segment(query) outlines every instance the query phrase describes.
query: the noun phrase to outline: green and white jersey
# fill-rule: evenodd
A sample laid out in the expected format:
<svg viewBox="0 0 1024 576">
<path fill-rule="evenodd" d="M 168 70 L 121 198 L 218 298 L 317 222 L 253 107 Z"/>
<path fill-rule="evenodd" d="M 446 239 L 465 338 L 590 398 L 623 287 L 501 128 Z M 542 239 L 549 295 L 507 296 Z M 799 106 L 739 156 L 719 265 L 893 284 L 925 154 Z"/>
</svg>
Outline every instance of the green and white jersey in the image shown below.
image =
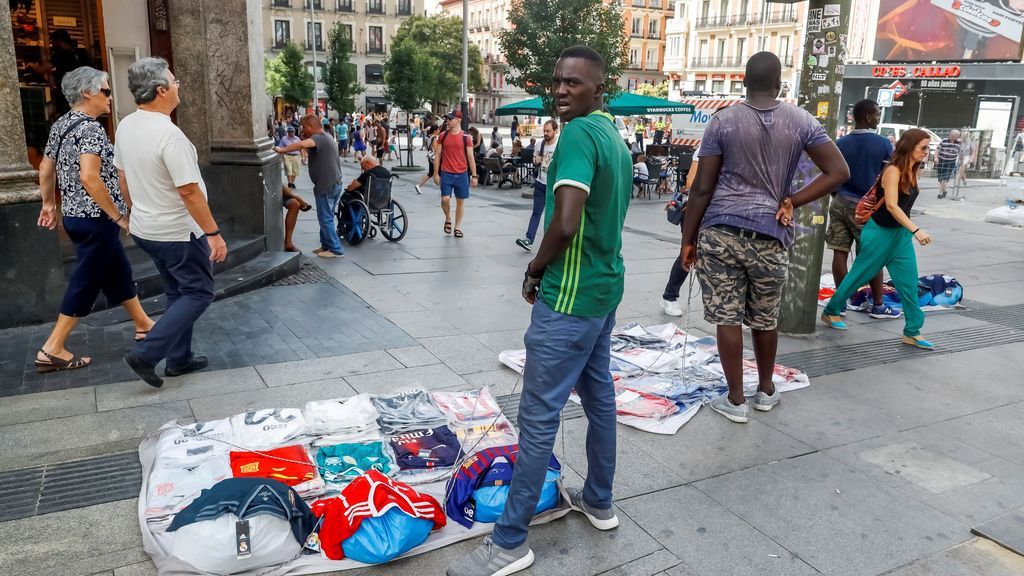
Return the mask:
<svg viewBox="0 0 1024 576">
<path fill-rule="evenodd" d="M 622 140 L 610 114 L 597 111 L 574 119 L 564 127 L 547 174 L 548 190 L 545 214 L 545 229 L 549 226 L 554 212 L 556 195 L 561 186 L 572 186 L 588 192 L 578 232 L 565 252 L 548 266 L 542 279 L 540 298 L 557 313 L 587 317 L 603 317 L 615 310 L 622 298 L 624 286 L 624 266 L 621 254 L 621 233 L 630 198 L 632 179 L 631 155 Z"/>
</svg>

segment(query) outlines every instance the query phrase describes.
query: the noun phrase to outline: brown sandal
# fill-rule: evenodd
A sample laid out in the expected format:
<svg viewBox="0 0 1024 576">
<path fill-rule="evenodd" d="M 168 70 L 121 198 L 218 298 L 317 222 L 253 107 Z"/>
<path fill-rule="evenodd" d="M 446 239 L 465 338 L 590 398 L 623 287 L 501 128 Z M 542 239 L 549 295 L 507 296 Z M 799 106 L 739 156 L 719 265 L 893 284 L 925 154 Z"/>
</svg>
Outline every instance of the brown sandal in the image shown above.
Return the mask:
<svg viewBox="0 0 1024 576">
<path fill-rule="evenodd" d="M 455 229 L 454 232 L 454 237 L 457 238 L 463 238 L 463 232 L 459 229 Z"/>
<path fill-rule="evenodd" d="M 91 362 L 73 355 L 71 359 L 66 360 L 47 353 L 41 349 L 38 351 L 45 356 L 49 361 L 45 362 L 35 359 L 35 365 L 39 373 L 45 373 L 64 370 L 71 370 L 81 368 L 88 366 Z"/>
</svg>

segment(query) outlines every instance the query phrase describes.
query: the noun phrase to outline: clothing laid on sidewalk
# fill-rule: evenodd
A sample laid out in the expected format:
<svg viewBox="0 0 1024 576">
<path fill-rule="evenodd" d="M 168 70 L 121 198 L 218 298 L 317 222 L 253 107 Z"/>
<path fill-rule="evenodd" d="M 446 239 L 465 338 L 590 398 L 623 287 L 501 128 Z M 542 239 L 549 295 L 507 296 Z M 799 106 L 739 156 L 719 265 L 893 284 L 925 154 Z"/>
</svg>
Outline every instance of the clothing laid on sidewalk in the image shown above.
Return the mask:
<svg viewBox="0 0 1024 576">
<path fill-rule="evenodd" d="M 317 437 L 312 444 L 319 446 L 370 439 L 380 439 L 380 427 L 377 421 L 379 415 L 368 394 L 360 394 L 349 398 L 307 402 L 303 411 L 307 424 L 307 433 Z"/>
<path fill-rule="evenodd" d="M 233 451 L 229 453 L 230 467 L 235 478 L 266 478 L 281 482 L 293 488 L 303 498 L 323 493 L 324 483 L 313 462 L 306 447 L 301 445 L 291 445 L 256 452 L 244 451 Z"/>
<path fill-rule="evenodd" d="M 389 395 L 380 395 L 372 396 L 371 400 L 380 415 L 378 420 L 382 432 L 391 435 L 445 425 L 449 422 L 432 398 L 429 392 L 420 388 L 415 388 L 407 391 Z"/>
<path fill-rule="evenodd" d="M 432 429 L 419 430 L 391 436 L 390 440 L 391 446 L 395 453 L 397 462 L 401 470 L 443 468 L 453 466 L 461 453 L 461 446 L 455 434 L 446 426 L 440 426 Z"/>
<path fill-rule="evenodd" d="M 251 411 L 231 417 L 231 422 L 237 444 L 242 448 L 255 450 L 277 446 L 299 440 L 306 434 L 306 421 L 301 410 L 290 409 L 268 409 Z"/>
<path fill-rule="evenodd" d="M 374 442 L 337 444 L 318 448 L 316 454 L 316 461 L 324 480 L 329 484 L 343 484 L 348 482 L 371 469 L 375 469 L 386 475 L 390 476 L 397 473 L 398 469 L 391 451 L 384 442 Z"/>
</svg>

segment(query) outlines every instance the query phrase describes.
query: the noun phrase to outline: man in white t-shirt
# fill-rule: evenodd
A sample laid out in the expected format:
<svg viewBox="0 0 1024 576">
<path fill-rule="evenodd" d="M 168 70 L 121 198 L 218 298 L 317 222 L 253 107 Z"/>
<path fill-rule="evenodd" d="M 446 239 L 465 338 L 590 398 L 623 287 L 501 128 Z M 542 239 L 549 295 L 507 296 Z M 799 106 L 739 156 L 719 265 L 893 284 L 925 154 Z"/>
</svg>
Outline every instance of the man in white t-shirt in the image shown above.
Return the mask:
<svg viewBox="0 0 1024 576">
<path fill-rule="evenodd" d="M 537 172 L 533 185 L 533 209 L 525 236 L 516 240 L 516 244 L 525 250 L 531 251 L 545 206 L 546 198 L 546 174 L 554 154 L 557 142 L 558 123 L 553 119 L 549 119 L 543 126 L 543 139 L 540 144 L 535 147 L 533 159 Z"/>
<path fill-rule="evenodd" d="M 162 58 L 143 58 L 128 69 L 128 84 L 138 106 L 137 111 L 124 118 L 117 127 L 114 164 L 118 169 L 122 192 L 131 207 L 129 230 L 137 245 L 151 256 L 165 284 L 168 308 L 143 340 L 124 356 L 125 363 L 150 386 L 161 387 L 164 381 L 155 373 L 156 365 L 166 358 L 165 376 L 173 377 L 200 370 L 208 365 L 207 357 L 192 354 L 192 326 L 214 299 L 213 263 L 225 260 L 227 248 L 207 202 L 207 192 L 198 164 L 196 149 L 169 117 L 179 102 L 179 84 Z"/>
</svg>

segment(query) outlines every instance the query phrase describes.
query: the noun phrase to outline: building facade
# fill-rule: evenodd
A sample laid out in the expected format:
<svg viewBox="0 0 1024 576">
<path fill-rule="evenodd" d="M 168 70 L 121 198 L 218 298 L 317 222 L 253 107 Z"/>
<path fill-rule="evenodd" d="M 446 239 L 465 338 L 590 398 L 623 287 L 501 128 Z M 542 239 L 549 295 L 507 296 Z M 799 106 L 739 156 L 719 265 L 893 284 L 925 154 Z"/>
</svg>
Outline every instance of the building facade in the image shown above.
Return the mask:
<svg viewBox="0 0 1024 576">
<path fill-rule="evenodd" d="M 742 96 L 744 92 L 743 82 L 746 59 L 758 51 L 771 51 L 778 55 L 783 65 L 781 97 L 793 97 L 798 86 L 807 9 L 807 3 L 781 4 L 744 0 L 686 0 L 685 6 L 677 6 L 668 27 L 668 52 L 664 74 L 670 81 L 670 98 L 680 99 L 684 96 Z"/>
<path fill-rule="evenodd" d="M 606 2 L 620 7 L 628 40 L 628 59 L 627 66 L 620 77 L 619 84 L 627 91 L 634 91 L 641 83 L 657 84 L 665 81 L 664 67 L 666 52 L 666 22 L 671 18 L 676 2 L 668 0 L 606 0 Z"/>
<path fill-rule="evenodd" d="M 312 74 L 316 60 L 318 96 L 323 107 L 324 89 L 322 81 L 329 33 L 337 23 L 345 27 L 352 41 L 350 60 L 358 69 L 358 80 L 365 88 L 365 94 L 356 97 L 356 109 L 369 110 L 385 107 L 383 65 L 393 38 L 402 22 L 413 15 L 422 15 L 424 11 L 424 0 L 263 0 L 263 44 L 266 58 L 274 58 L 289 41 L 304 49 L 307 67 Z"/>
<path fill-rule="evenodd" d="M 483 61 L 483 74 L 487 90 L 480 92 L 475 92 L 468 95 L 471 121 L 493 121 L 493 111 L 499 107 L 531 97 L 524 90 L 509 83 L 506 78 L 511 69 L 499 45 L 498 32 L 509 27 L 507 15 L 510 5 L 509 0 L 468 0 L 468 41 L 478 47 Z M 439 8 L 442 13 L 461 18 L 463 14 L 462 0 L 446 0 L 439 3 Z M 511 122 L 511 117 L 503 120 Z"/>
</svg>

